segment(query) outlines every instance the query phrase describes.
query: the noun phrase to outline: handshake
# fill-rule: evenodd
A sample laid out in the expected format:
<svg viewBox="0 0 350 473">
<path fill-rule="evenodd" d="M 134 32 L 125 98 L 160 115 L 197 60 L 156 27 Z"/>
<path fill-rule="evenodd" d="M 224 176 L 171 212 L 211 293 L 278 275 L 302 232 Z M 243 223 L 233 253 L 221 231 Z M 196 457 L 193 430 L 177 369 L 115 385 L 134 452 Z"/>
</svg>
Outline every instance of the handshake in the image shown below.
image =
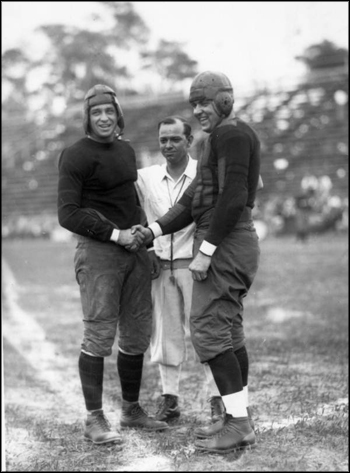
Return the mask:
<svg viewBox="0 0 350 473">
<path fill-rule="evenodd" d="M 127 250 L 131 252 L 137 252 L 142 246 L 146 246 L 153 241 L 154 237 L 153 232 L 148 228 L 138 224 L 126 230 L 120 230 L 118 239 L 117 243 L 122 246 Z"/>
</svg>

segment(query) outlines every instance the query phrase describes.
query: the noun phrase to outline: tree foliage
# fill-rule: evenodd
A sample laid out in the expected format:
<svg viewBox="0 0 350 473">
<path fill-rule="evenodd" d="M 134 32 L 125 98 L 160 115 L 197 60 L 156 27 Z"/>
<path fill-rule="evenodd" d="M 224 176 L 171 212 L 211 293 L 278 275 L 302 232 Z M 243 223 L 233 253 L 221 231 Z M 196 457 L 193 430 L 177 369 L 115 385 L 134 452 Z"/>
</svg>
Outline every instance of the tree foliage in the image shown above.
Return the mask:
<svg viewBox="0 0 350 473">
<path fill-rule="evenodd" d="M 182 43 L 160 40 L 157 48 L 152 51 L 145 51 L 141 54 L 144 61 L 143 68 L 148 69 L 153 68 L 159 75 L 163 76 L 171 82 L 174 83 L 188 78 L 192 78 L 197 72 L 197 61 L 191 59 L 187 53 L 183 49 L 183 45 Z"/>
<path fill-rule="evenodd" d="M 326 40 L 322 42 L 317 44 L 311 45 L 305 49 L 304 54 L 296 58 L 301 61 L 311 70 L 316 70 L 335 67 L 340 66 L 344 66 L 348 61 L 348 51 L 344 48 L 337 47 L 333 42 Z"/>
<path fill-rule="evenodd" d="M 148 51 L 150 30 L 138 13 L 131 2 L 102 1 L 96 2 L 96 11 L 91 20 L 91 28 L 83 28 L 61 24 L 42 25 L 36 30 L 49 40 L 49 47 L 39 60 L 31 60 L 19 49 L 6 51 L 3 57 L 3 74 L 10 87 L 20 89 L 24 95 L 33 95 L 45 99 L 48 112 L 57 98 L 61 98 L 67 105 L 80 101 L 88 89 L 97 83 L 104 83 L 125 93 L 138 93 L 132 83 L 134 71 L 130 67 L 130 57 L 137 58 L 140 70 L 144 67 L 152 70 L 152 73 L 170 81 L 170 85 L 194 75 L 196 64 L 183 50 L 180 44 L 162 40 L 155 51 Z M 36 70 L 40 73 L 41 83 L 35 90 L 27 91 L 28 73 Z M 15 70 L 21 71 L 16 77 Z"/>
</svg>

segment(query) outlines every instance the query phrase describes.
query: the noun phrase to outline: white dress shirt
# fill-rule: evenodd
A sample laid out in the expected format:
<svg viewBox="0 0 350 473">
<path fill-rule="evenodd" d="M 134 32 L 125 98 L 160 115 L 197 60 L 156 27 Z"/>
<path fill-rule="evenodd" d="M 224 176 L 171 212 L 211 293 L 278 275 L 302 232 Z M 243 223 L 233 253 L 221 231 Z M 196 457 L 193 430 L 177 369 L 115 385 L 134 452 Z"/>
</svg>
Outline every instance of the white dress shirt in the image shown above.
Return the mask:
<svg viewBox="0 0 350 473">
<path fill-rule="evenodd" d="M 167 164 L 149 166 L 138 170 L 138 179 L 136 185 L 137 190 L 141 204 L 146 213 L 149 224 L 161 217 L 179 200 L 185 190 L 190 184 L 196 175 L 197 161 L 193 159 L 189 156 L 188 164 L 184 172 L 176 182 L 169 174 L 166 169 Z M 193 249 L 192 249 L 195 224 L 193 223 L 175 233 L 173 237 L 173 260 L 193 257 Z M 171 235 L 159 236 L 154 241 L 154 248 L 158 257 L 163 260 L 171 260 Z"/>
</svg>

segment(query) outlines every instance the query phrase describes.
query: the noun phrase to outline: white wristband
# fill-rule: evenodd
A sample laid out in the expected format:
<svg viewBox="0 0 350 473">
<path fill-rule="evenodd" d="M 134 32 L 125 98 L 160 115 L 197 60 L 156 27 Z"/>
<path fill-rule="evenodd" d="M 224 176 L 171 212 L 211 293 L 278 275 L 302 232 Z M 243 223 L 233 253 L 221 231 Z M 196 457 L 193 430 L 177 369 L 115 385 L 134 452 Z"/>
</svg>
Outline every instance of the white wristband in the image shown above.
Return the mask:
<svg viewBox="0 0 350 473">
<path fill-rule="evenodd" d="M 159 236 L 163 235 L 163 234 L 162 230 L 160 226 L 157 222 L 152 222 L 154 223 L 150 224 L 148 228 L 153 232 L 155 238 L 159 237 Z"/>
<path fill-rule="evenodd" d="M 110 240 L 115 242 L 116 243 L 117 243 L 120 235 L 120 230 L 118 229 L 114 229 L 110 238 Z"/>
<path fill-rule="evenodd" d="M 217 248 L 218 247 L 204 240 L 201 245 L 199 249 L 199 251 L 200 251 L 207 256 L 212 256 Z"/>
</svg>

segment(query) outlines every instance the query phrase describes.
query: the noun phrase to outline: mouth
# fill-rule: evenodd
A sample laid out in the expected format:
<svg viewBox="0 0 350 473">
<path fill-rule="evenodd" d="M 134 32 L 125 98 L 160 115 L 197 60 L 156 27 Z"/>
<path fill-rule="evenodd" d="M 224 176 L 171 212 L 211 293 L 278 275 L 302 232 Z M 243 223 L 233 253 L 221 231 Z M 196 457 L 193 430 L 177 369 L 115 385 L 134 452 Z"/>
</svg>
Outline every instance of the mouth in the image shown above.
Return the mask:
<svg viewBox="0 0 350 473">
<path fill-rule="evenodd" d="M 208 119 L 205 117 L 202 117 L 198 118 L 198 119 L 200 123 L 200 124 L 204 124 L 208 123 Z"/>
</svg>

